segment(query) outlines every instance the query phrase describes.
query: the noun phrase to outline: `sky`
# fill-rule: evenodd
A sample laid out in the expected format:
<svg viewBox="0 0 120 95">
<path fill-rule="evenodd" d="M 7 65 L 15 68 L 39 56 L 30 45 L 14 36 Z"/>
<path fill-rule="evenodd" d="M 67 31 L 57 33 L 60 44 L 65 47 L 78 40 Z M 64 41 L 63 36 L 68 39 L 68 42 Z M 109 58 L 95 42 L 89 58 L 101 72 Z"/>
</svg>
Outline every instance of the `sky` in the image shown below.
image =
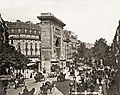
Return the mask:
<svg viewBox="0 0 120 95">
<path fill-rule="evenodd" d="M 64 28 L 65 29 L 75 32 L 76 35 L 78 35 L 78 39 L 83 42 L 90 43 L 95 43 L 95 41 L 102 37 L 103 38 L 105 38 L 108 43 L 112 43 L 116 30 L 117 26 L 118 26 L 118 22 L 120 19 L 120 0 L 1 0 L 0 3 L 0 12 L 1 14 L 3 19 L 9 21 L 14 21 L 18 20 L 25 21 L 33 21 L 31 22 L 36 23 L 40 22 L 37 18 L 38 15 L 39 17 L 41 13 L 45 12 L 49 12 L 56 16 L 58 18 L 62 20 L 66 25 Z"/>
</svg>

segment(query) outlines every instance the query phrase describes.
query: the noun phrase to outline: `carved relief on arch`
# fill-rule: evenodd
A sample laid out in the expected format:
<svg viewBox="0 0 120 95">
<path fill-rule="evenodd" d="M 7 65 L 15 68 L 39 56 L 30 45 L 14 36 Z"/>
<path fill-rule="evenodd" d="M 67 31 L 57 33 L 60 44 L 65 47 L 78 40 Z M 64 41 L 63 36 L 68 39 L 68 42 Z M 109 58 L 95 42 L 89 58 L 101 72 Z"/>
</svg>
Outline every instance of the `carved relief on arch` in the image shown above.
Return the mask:
<svg viewBox="0 0 120 95">
<path fill-rule="evenodd" d="M 57 38 L 55 44 L 56 47 L 60 47 L 60 38 Z"/>
<path fill-rule="evenodd" d="M 61 46 L 61 42 L 60 37 L 58 37 L 54 35 L 53 39 L 53 43 L 55 47 L 60 47 Z"/>
</svg>

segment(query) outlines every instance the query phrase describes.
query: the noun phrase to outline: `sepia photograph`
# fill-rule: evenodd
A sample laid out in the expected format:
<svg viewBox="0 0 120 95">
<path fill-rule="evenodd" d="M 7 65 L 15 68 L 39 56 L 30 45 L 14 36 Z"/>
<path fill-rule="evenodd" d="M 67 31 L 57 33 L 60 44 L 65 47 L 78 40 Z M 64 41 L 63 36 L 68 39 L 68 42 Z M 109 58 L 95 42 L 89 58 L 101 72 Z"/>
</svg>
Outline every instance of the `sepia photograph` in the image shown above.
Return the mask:
<svg viewBox="0 0 120 95">
<path fill-rule="evenodd" d="M 1 0 L 0 3 L 0 95 L 120 95 L 120 0 Z"/>
</svg>

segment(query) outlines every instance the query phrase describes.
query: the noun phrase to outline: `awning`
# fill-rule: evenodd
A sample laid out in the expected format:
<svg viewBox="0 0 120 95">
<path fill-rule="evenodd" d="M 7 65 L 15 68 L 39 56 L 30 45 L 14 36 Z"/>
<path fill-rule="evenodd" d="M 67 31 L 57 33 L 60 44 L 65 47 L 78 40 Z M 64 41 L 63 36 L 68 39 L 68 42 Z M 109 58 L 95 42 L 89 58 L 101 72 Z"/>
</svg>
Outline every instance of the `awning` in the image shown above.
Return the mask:
<svg viewBox="0 0 120 95">
<path fill-rule="evenodd" d="M 51 63 L 53 64 L 57 64 L 59 61 L 55 59 L 51 59 Z"/>
<path fill-rule="evenodd" d="M 31 66 L 37 64 L 35 63 L 31 63 L 27 64 L 27 66 Z"/>
<path fill-rule="evenodd" d="M 58 63 L 60 61 L 55 60 L 57 61 L 51 61 L 51 63 Z"/>
<path fill-rule="evenodd" d="M 70 59 L 65 60 L 68 62 L 72 62 L 74 60 Z"/>
<path fill-rule="evenodd" d="M 11 75 L 0 75 L 0 81 L 9 80 L 11 80 Z"/>
<path fill-rule="evenodd" d="M 66 61 L 66 59 L 62 59 L 59 61 Z"/>
</svg>

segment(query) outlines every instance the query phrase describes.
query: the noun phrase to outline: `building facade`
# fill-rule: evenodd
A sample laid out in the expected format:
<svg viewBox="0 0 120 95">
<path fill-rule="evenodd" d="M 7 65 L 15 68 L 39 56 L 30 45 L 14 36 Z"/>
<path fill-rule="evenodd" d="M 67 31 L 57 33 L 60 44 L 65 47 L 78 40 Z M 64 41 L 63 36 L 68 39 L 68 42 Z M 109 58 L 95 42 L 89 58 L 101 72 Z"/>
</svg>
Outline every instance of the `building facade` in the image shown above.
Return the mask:
<svg viewBox="0 0 120 95">
<path fill-rule="evenodd" d="M 3 43 L 6 43 L 7 42 L 8 44 L 9 40 L 8 38 L 9 34 L 7 31 L 8 30 L 7 25 L 6 25 L 4 20 L 2 18 L 0 13 L 0 51 L 1 51 Z"/>
<path fill-rule="evenodd" d="M 78 45 L 77 47 L 78 43 L 78 39 L 76 34 L 71 31 L 65 30 L 64 31 L 63 38 L 63 42 L 64 54 L 66 59 L 66 63 L 67 61 L 69 63 L 73 61 L 73 54 L 76 53 L 77 53 L 77 49 Z"/>
<path fill-rule="evenodd" d="M 112 60 L 114 61 L 114 65 L 118 65 L 120 62 L 120 57 L 119 59 L 120 55 L 120 22 L 119 20 L 119 24 L 116 30 L 115 36 L 114 37 L 113 42 L 111 46 L 112 56 L 113 59 Z"/>
<path fill-rule="evenodd" d="M 9 38 L 10 39 L 9 43 L 14 46 L 16 47 L 14 48 L 16 48 L 18 52 L 20 52 L 26 56 L 30 59 L 30 63 L 33 64 L 38 62 L 39 60 L 40 62 L 40 58 L 41 54 L 40 56 L 41 52 L 40 54 L 41 48 L 40 49 L 41 45 L 41 30 L 39 22 L 38 24 L 33 24 L 33 23 L 29 21 L 25 22 L 23 22 L 19 20 L 15 21 L 17 22 L 6 22 L 8 26 Z"/>
<path fill-rule="evenodd" d="M 5 64 L 4 62 L 3 64 L 3 60 L 2 57 L 4 52 L 2 52 L 3 50 L 3 44 L 10 42 L 9 41 L 8 37 L 9 35 L 7 31 L 8 29 L 6 25 L 4 20 L 2 18 L 0 13 L 0 93 L 1 95 L 5 95 L 5 92 L 3 90 L 4 86 L 6 86 L 5 80 L 3 76 L 3 72 L 2 69 Z"/>
<path fill-rule="evenodd" d="M 117 83 L 118 81 L 117 85 L 116 85 L 119 92 L 120 94 L 120 80 L 119 82 L 120 78 L 120 21 L 119 19 L 119 24 L 116 30 L 115 36 L 114 37 L 113 42 L 111 46 L 111 50 L 112 60 L 112 66 L 113 66 L 118 69 L 118 73 L 117 80 L 118 78 Z"/>
<path fill-rule="evenodd" d="M 41 55 L 42 67 L 48 71 L 50 71 L 51 64 L 52 66 L 56 61 L 57 63 L 60 67 L 61 68 L 62 68 L 63 62 L 60 61 L 64 59 L 63 52 L 63 46 L 62 42 L 63 36 L 63 28 L 65 25 L 62 21 L 55 17 L 53 14 L 49 13 L 41 13 L 41 16 L 38 16 L 39 21 L 40 19 L 41 27 Z"/>
</svg>

